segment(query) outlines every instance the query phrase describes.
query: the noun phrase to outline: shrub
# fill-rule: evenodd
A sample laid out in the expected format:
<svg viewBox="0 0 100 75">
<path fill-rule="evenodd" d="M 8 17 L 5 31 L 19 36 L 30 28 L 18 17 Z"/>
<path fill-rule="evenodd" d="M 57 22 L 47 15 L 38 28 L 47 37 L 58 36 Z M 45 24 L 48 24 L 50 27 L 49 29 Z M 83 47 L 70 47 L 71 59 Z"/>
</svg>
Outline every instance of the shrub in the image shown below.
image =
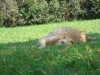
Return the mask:
<svg viewBox="0 0 100 75">
<path fill-rule="evenodd" d="M 90 14 L 89 17 L 92 18 L 100 18 L 100 0 L 90 0 L 91 8 L 91 14 L 89 13 Z"/>
<path fill-rule="evenodd" d="M 3 4 L 1 5 L 2 11 L 1 9 L 2 12 L 1 13 L 2 17 L 1 15 L 2 19 L 2 23 L 6 26 L 8 27 L 11 26 L 15 26 L 20 24 L 22 24 L 20 23 L 24 24 L 24 20 L 19 17 L 21 17 L 19 14 L 18 6 L 16 1 L 12 0 L 5 0 L 1 2 Z M 23 21 L 23 23 L 22 23 L 22 19 Z"/>
<path fill-rule="evenodd" d="M 18 16 L 18 12 L 17 8 L 18 10 L 17 6 L 16 2 L 15 2 L 12 0 L 6 0 L 2 1 L 3 5 L 2 8 L 3 6 L 2 10 L 3 8 L 2 13 L 4 21 L 3 24 L 7 26 L 11 25 L 15 25 L 16 17 Z"/>
<path fill-rule="evenodd" d="M 69 16 L 68 13 L 68 9 L 66 7 L 66 0 L 60 1 L 56 0 L 52 0 L 51 2 L 50 0 L 49 7 L 49 13 L 54 16 L 52 20 L 54 22 L 59 22 L 64 21 L 69 18 L 67 17 Z"/>
<path fill-rule="evenodd" d="M 85 0 L 81 1 L 81 9 L 83 10 L 84 14 L 80 15 L 80 18 L 91 19 L 96 18 L 100 18 L 100 14 L 99 16 L 100 12 L 100 0 Z"/>
<path fill-rule="evenodd" d="M 48 21 L 50 17 L 49 16 L 48 11 L 49 11 L 47 2 L 44 0 L 38 1 L 40 0 L 26 0 L 23 5 L 20 11 L 23 16 L 27 21 L 27 24 L 31 24 L 40 23 L 44 23 Z"/>
<path fill-rule="evenodd" d="M 68 20 L 73 19 L 87 19 L 100 18 L 100 0 L 40 0 L 42 1 L 38 0 L 1 0 L 0 9 L 0 25 L 2 24 L 9 27 L 9 26 L 24 25 L 39 24 L 44 23 L 55 22 L 59 22 Z"/>
<path fill-rule="evenodd" d="M 3 18 L 2 20 L 2 15 L 1 6 L 1 2 L 0 4 L 0 26 L 2 26 Z"/>
</svg>

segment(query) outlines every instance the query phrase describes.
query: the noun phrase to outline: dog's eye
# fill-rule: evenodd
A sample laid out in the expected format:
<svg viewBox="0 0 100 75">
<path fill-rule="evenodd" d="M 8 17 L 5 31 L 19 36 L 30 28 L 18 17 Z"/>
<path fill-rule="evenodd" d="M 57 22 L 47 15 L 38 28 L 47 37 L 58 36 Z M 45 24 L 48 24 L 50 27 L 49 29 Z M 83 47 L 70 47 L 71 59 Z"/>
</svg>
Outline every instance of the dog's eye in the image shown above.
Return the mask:
<svg viewBox="0 0 100 75">
<path fill-rule="evenodd" d="M 73 43 L 75 42 L 71 41 L 72 44 L 75 44 Z"/>
</svg>

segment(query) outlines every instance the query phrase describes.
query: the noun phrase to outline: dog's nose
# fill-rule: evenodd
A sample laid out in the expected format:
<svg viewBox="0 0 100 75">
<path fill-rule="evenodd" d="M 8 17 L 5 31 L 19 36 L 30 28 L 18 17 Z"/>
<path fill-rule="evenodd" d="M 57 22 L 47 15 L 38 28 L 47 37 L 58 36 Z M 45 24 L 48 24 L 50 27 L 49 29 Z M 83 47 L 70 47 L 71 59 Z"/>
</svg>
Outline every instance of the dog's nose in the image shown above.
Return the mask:
<svg viewBox="0 0 100 75">
<path fill-rule="evenodd" d="M 63 40 L 61 43 L 64 44 L 65 44 Z"/>
</svg>

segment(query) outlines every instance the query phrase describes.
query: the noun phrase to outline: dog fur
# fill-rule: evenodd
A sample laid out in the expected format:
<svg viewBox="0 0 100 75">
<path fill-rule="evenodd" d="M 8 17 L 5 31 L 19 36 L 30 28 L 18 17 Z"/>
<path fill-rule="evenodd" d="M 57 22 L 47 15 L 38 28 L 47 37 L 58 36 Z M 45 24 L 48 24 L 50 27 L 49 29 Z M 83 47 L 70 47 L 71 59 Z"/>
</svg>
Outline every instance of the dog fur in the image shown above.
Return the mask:
<svg viewBox="0 0 100 75">
<path fill-rule="evenodd" d="M 47 45 L 53 45 L 58 44 L 58 45 L 62 43 L 66 44 L 67 45 L 71 45 L 75 43 L 81 42 L 85 42 L 90 40 L 93 39 L 89 37 L 84 34 L 83 31 L 79 30 L 69 27 L 60 27 L 54 30 L 49 33 L 47 33 L 49 34 L 39 40 L 37 44 L 38 47 L 42 48 L 46 46 Z"/>
</svg>

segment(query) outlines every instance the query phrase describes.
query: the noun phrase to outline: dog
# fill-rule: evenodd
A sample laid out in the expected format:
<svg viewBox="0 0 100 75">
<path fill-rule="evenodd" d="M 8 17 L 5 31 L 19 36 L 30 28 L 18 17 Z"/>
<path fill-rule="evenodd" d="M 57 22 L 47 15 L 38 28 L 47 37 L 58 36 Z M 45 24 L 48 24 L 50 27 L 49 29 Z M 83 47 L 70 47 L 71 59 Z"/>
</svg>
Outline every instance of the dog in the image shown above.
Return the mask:
<svg viewBox="0 0 100 75">
<path fill-rule="evenodd" d="M 57 45 L 62 44 L 62 43 L 67 45 L 67 46 L 71 45 L 75 43 L 84 42 L 91 40 L 93 39 L 85 35 L 83 31 L 75 29 L 71 27 L 60 27 L 58 28 L 57 28 L 49 33 L 44 37 L 40 39 L 39 40 L 37 44 L 38 47 L 41 48 L 46 47 L 46 45 Z"/>
</svg>

